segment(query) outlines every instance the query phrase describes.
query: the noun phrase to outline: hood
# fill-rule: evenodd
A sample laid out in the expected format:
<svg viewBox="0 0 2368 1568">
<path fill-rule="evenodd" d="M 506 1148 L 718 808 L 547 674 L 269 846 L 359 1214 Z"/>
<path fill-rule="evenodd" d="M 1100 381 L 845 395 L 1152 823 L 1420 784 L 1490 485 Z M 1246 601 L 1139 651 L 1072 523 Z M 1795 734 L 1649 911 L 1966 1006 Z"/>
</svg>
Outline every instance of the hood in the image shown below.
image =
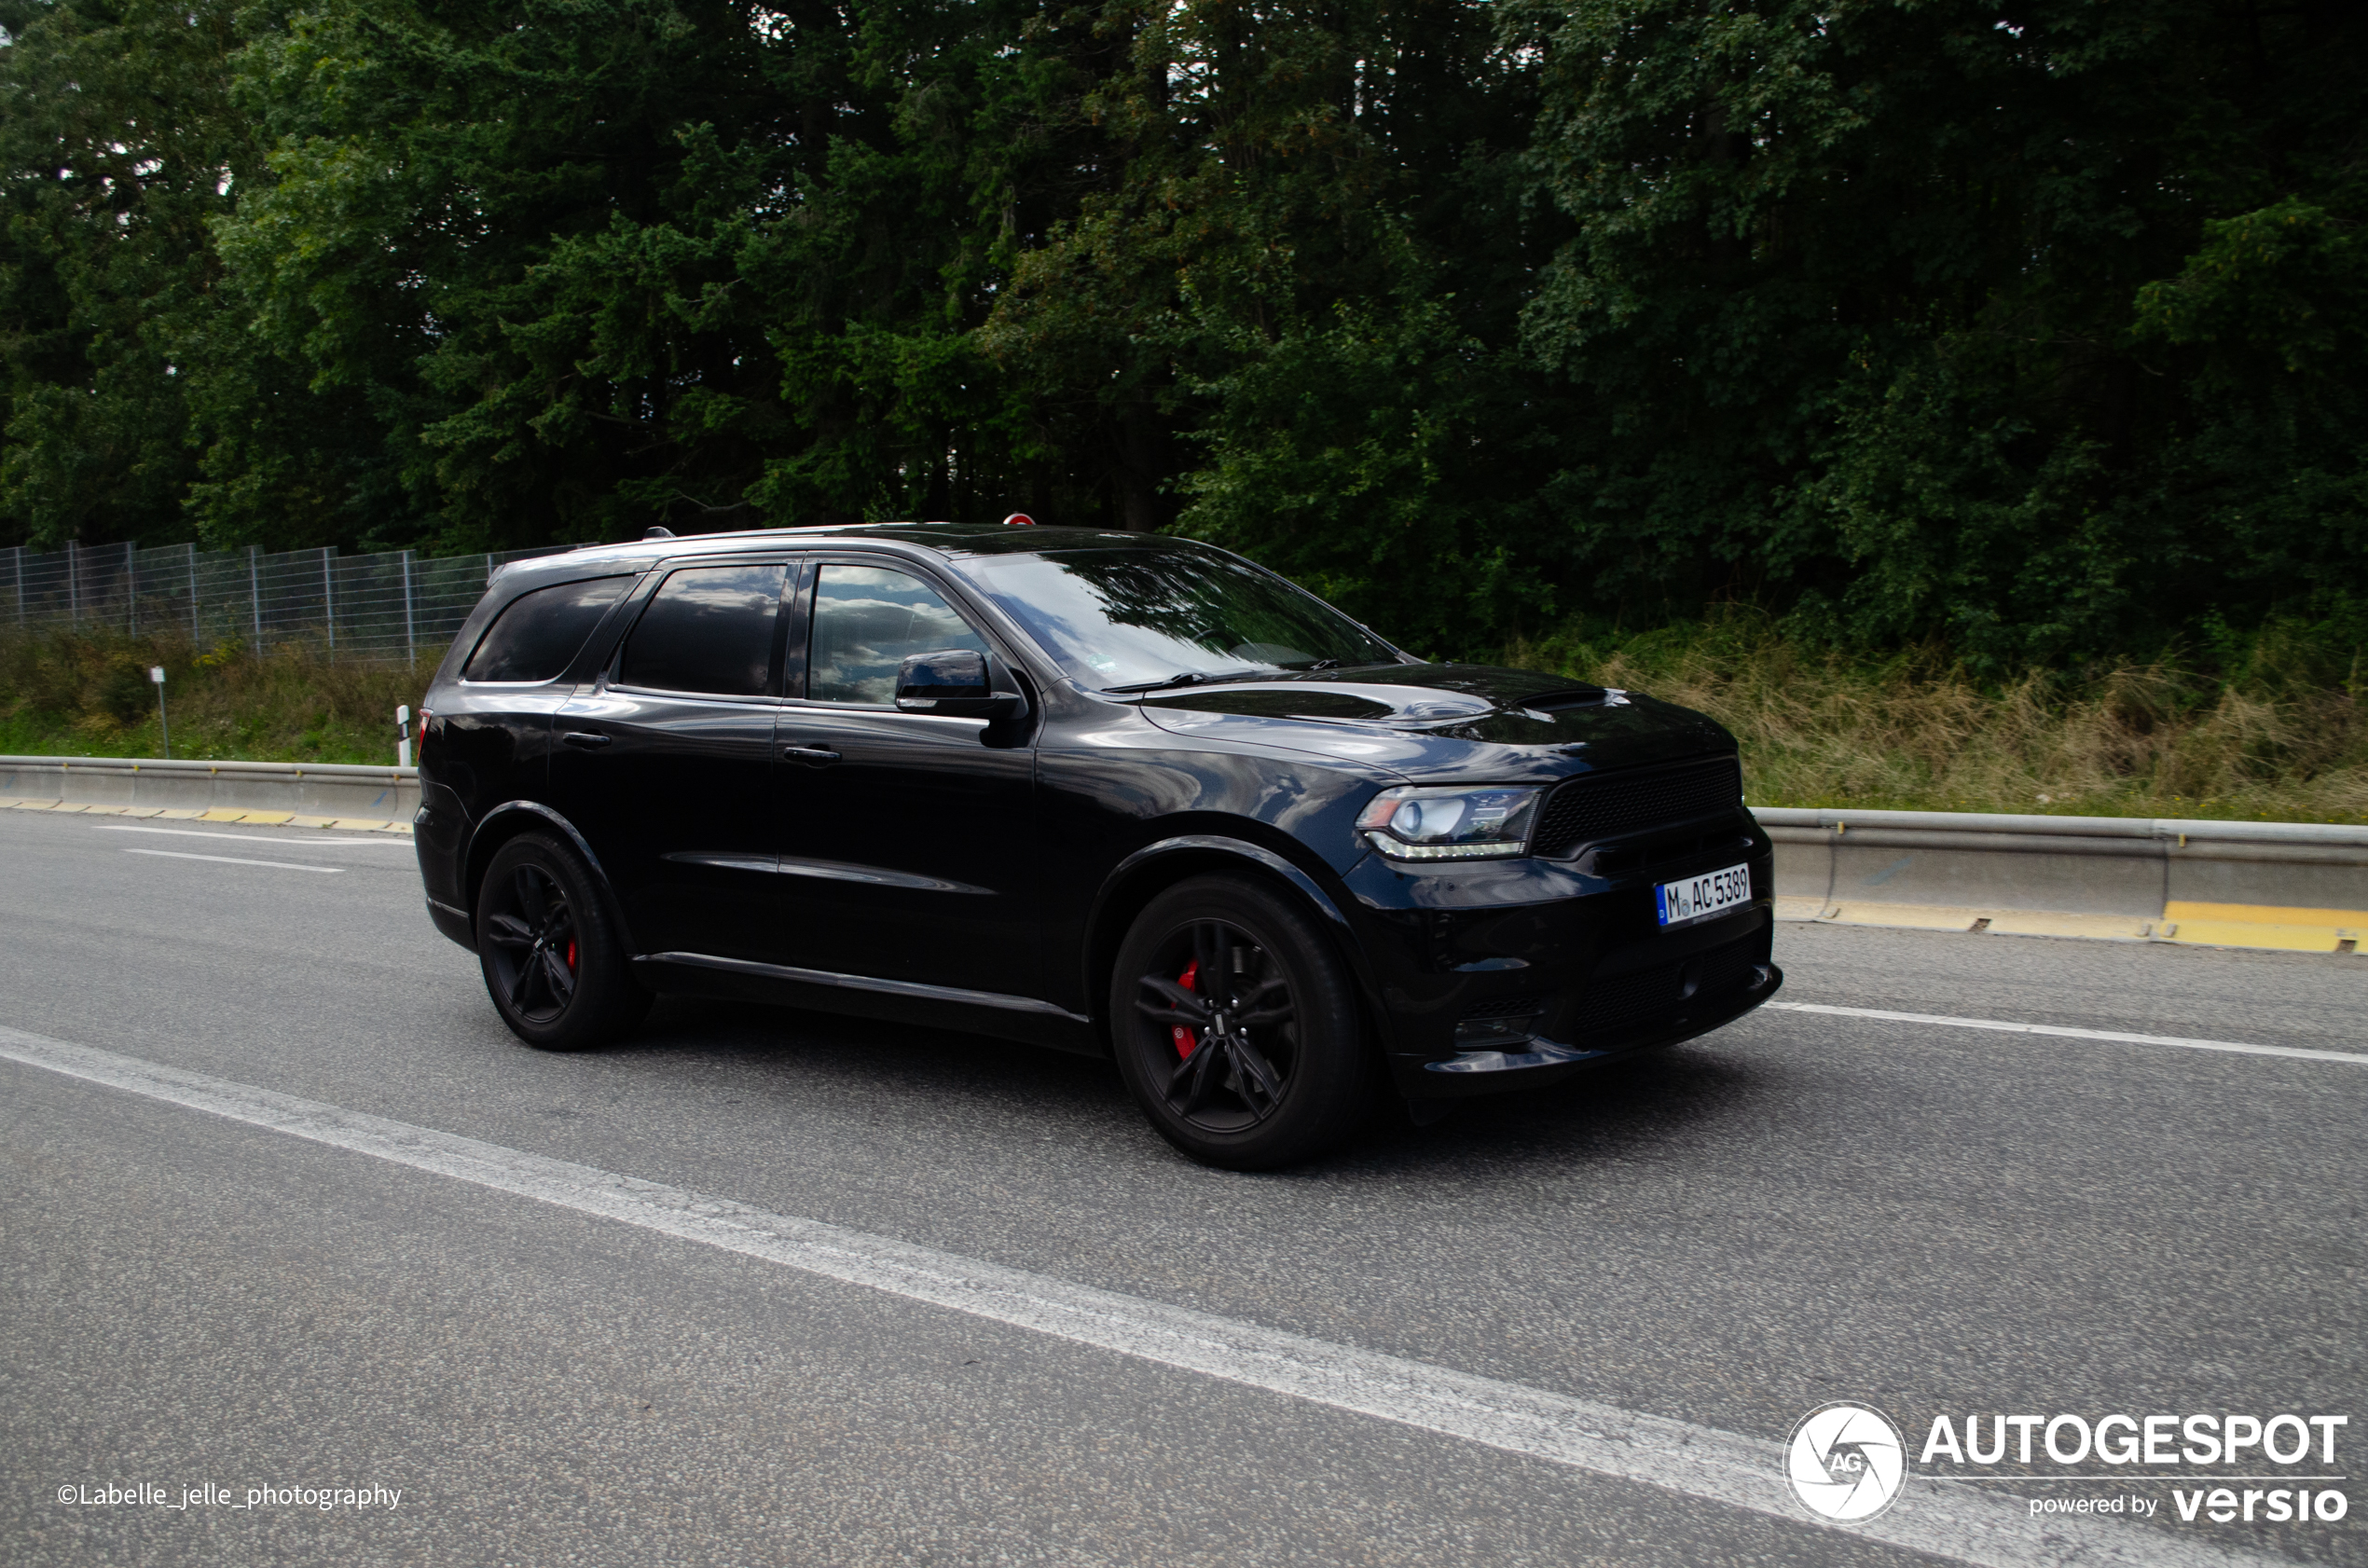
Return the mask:
<svg viewBox="0 0 2368 1568">
<path fill-rule="evenodd" d="M 1646 696 L 1531 671 L 1462 664 L 1432 664 L 1340 671 L 1296 672 L 1151 694 L 1142 699 L 1142 711 L 1153 723 L 1180 734 L 1227 734 L 1245 740 L 1347 757 L 1432 778 L 1484 775 L 1494 778 L 1545 777 L 1736 750 L 1731 736 L 1707 716 Z"/>
</svg>

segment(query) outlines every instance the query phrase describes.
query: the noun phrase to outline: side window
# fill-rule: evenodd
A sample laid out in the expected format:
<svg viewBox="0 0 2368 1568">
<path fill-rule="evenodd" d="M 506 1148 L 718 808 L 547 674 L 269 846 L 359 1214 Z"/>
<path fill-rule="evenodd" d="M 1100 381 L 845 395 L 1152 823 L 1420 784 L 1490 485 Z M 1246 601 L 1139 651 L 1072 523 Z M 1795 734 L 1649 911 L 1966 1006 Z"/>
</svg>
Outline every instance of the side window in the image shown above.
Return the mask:
<svg viewBox="0 0 2368 1568">
<path fill-rule="evenodd" d="M 761 696 L 768 694 L 776 620 L 778 616 L 786 567 L 777 564 L 683 568 L 669 573 L 641 614 L 626 642 L 619 680 L 625 685 L 731 696 Z"/>
<path fill-rule="evenodd" d="M 538 682 L 554 679 L 565 671 L 602 616 L 633 578 L 627 575 L 589 579 L 539 589 L 519 596 L 499 614 L 463 667 L 461 679 L 479 682 Z"/>
<path fill-rule="evenodd" d="M 818 701 L 891 705 L 899 666 L 907 655 L 947 649 L 989 651 L 987 643 L 933 589 L 907 572 L 882 568 L 824 563 L 819 569 L 814 600 L 807 695 Z"/>
</svg>

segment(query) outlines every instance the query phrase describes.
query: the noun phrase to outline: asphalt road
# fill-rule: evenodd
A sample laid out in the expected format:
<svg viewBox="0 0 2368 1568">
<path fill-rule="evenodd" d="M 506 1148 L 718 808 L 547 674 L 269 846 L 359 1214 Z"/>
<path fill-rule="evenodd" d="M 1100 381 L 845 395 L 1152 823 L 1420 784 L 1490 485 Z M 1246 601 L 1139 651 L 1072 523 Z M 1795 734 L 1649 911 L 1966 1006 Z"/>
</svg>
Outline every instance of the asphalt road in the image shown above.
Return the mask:
<svg viewBox="0 0 2368 1568">
<path fill-rule="evenodd" d="M 1244 1177 L 1186 1164 L 1150 1134 L 1105 1066 L 984 1039 L 750 1009 L 668 1001 L 629 1045 L 585 1057 L 537 1054 L 498 1024 L 471 957 L 429 928 L 407 845 L 300 830 L 124 832 L 122 820 L 0 811 L 0 1027 L 1045 1276 L 1776 1445 L 1827 1400 L 1876 1404 L 1919 1445 L 1936 1413 L 2342 1414 L 2333 1489 L 2367 1506 L 2367 1065 L 1777 1011 L 1563 1091 L 1480 1105 L 1303 1171 Z M 0 1549 L 9 1563 L 1880 1563 L 1936 1561 L 1852 1532 L 1710 1499 L 1683 1478 L 1651 1485 L 995 1321 L 14 1061 L 0 1061 Z M 1784 926 L 1785 1000 L 2367 1053 L 2368 959 Z M 2120 1526 L 2131 1562 L 2218 1546 L 2292 1561 L 2368 1562 L 2361 1511 L 2330 1524 L 2178 1522 L 2166 1480 L 2130 1481 L 2091 1462 L 1993 1493 L 2156 1499 L 2160 1517 Z M 106 1504 L 104 1487 L 214 1485 L 240 1501 L 253 1488 L 399 1489 L 392 1507 Z M 2062 1556 L 2042 1520 L 1993 1544 L 2003 1561 Z"/>
</svg>

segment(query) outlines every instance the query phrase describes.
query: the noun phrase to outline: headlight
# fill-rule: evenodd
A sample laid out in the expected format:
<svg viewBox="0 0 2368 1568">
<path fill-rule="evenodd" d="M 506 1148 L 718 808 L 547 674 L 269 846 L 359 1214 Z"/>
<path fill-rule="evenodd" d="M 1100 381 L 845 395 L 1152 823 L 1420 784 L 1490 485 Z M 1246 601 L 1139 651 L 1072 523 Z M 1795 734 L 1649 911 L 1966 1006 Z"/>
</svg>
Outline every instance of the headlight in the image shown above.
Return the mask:
<svg viewBox="0 0 2368 1568">
<path fill-rule="evenodd" d="M 1406 787 L 1384 790 L 1369 804 L 1358 818 L 1358 828 L 1372 846 L 1390 858 L 1408 860 L 1517 857 L 1524 854 L 1541 789 L 1510 787 Z"/>
</svg>

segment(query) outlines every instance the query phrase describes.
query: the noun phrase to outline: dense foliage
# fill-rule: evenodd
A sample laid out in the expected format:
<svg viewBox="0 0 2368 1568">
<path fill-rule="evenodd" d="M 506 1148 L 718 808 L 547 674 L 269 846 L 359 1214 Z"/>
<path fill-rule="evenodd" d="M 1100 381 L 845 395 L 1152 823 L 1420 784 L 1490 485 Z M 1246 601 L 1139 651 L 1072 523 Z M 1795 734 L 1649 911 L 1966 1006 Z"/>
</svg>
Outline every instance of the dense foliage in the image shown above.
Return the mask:
<svg viewBox="0 0 2368 1568">
<path fill-rule="evenodd" d="M 1191 531 L 1268 560 L 1423 648 L 1472 649 L 1562 624 L 1665 621 L 1723 598 L 1764 606 L 1812 639 L 1940 645 L 1996 669 L 2182 645 L 2191 655 L 2272 619 L 2356 641 L 2368 587 L 2368 7 L 2334 0 L 0 0 L 0 540 L 484 547 L 777 523 L 1003 514 Z"/>
</svg>

